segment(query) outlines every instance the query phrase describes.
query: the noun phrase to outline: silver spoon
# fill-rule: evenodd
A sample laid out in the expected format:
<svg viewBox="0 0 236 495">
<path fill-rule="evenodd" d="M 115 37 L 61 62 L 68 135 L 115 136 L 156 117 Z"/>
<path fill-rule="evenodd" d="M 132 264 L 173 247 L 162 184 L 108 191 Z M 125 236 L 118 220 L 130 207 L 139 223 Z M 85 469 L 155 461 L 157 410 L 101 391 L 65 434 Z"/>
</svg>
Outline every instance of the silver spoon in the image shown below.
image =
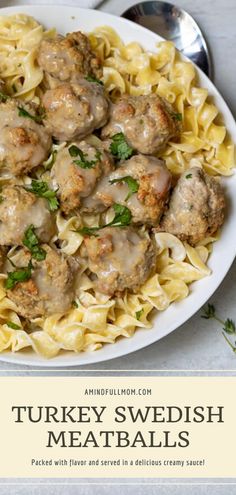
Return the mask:
<svg viewBox="0 0 236 495">
<path fill-rule="evenodd" d="M 209 78 L 212 78 L 212 64 L 208 48 L 204 37 L 200 29 L 194 19 L 185 11 L 170 3 L 159 1 L 148 1 L 141 2 L 127 9 L 121 16 L 139 24 L 158 34 L 164 38 L 173 41 L 177 49 L 181 52 L 203 70 Z"/>
</svg>

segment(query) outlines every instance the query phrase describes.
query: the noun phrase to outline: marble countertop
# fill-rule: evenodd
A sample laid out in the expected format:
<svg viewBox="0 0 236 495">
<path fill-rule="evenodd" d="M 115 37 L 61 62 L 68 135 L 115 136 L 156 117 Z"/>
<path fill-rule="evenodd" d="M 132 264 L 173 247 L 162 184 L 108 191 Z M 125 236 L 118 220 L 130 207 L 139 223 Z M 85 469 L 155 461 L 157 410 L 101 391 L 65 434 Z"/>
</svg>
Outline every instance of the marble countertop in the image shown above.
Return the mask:
<svg viewBox="0 0 236 495">
<path fill-rule="evenodd" d="M 182 370 L 205 369 L 231 370 L 236 369 L 236 356 L 231 350 L 223 339 L 219 325 L 213 320 L 208 321 L 201 318 L 201 312 L 199 312 L 176 331 L 160 341 L 144 349 L 127 356 L 96 365 L 90 365 L 88 369 L 159 369 L 168 370 L 175 369 Z M 213 60 L 214 66 L 214 82 L 233 112 L 236 116 L 235 82 L 236 66 L 236 33 L 235 29 L 236 7 L 236 0 L 178 0 L 177 5 L 184 8 L 196 19 L 206 36 Z M 210 301 L 215 305 L 219 314 L 224 318 L 229 317 L 236 320 L 235 288 L 236 284 L 236 264 L 235 262 L 225 279 Z M 107 0 L 101 5 L 100 10 L 114 14 L 119 15 L 130 6 L 135 3 L 135 0 Z M 0 361 L 0 370 L 15 369 L 23 369 L 29 371 L 30 367 L 14 366 Z"/>
</svg>

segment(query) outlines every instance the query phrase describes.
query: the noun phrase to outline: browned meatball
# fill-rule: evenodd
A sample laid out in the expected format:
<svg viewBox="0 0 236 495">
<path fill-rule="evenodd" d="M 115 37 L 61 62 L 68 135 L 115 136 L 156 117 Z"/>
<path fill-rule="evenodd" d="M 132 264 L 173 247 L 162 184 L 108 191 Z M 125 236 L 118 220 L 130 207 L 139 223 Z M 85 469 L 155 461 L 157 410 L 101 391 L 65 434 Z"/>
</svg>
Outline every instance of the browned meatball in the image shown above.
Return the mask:
<svg viewBox="0 0 236 495">
<path fill-rule="evenodd" d="M 74 295 L 73 282 L 73 276 L 67 260 L 58 252 L 47 245 L 42 245 L 47 254 L 45 260 L 39 262 L 33 261 L 32 275 L 30 279 L 24 282 L 17 283 L 13 289 L 7 291 L 8 296 L 17 306 L 19 314 L 24 317 L 30 319 L 42 316 L 48 316 L 57 313 L 63 313 L 70 309 Z M 21 258 L 17 265 L 20 267 L 26 267 L 30 259 L 30 253 L 22 248 Z"/>
<path fill-rule="evenodd" d="M 53 77 L 62 81 L 69 81 L 75 76 L 83 76 L 90 75 L 99 78 L 102 76 L 102 70 L 100 61 L 95 53 L 92 51 L 90 42 L 87 36 L 80 32 L 76 32 L 65 35 L 67 36 L 58 35 L 53 38 L 45 39 L 41 42 L 38 55 L 38 62 L 42 69 Z"/>
<path fill-rule="evenodd" d="M 108 176 L 103 178 L 98 184 L 92 195 L 83 201 L 82 208 L 84 211 L 91 212 L 101 211 L 111 206 L 115 203 L 118 203 L 128 207 L 132 214 L 132 223 L 139 223 L 153 226 L 157 224 L 162 214 L 169 195 L 171 183 L 171 176 L 163 161 L 151 156 L 146 156 L 138 154 L 126 161 Z M 132 192 L 133 185 L 136 192 Z"/>
<path fill-rule="evenodd" d="M 33 224 L 35 228 L 35 232 L 39 239 L 47 243 L 55 233 L 55 221 L 49 211 L 47 205 L 47 200 L 42 198 L 38 198 L 33 194 L 25 190 L 24 187 L 18 186 L 7 186 L 1 191 L 0 214 L 0 245 L 21 245 L 26 229 Z"/>
<path fill-rule="evenodd" d="M 48 131 L 56 138 L 62 141 L 69 141 L 75 139 L 82 139 L 96 129 L 101 127 L 106 123 L 108 116 L 108 100 L 105 94 L 104 89 L 101 85 L 82 79 L 73 83 L 66 83 L 45 92 L 42 99 L 42 103 L 45 109 L 46 113 L 44 124 Z"/>
<path fill-rule="evenodd" d="M 113 160 L 101 147 L 97 148 L 85 141 L 81 141 L 69 146 L 58 152 L 56 159 L 51 171 L 51 178 L 54 189 L 58 188 L 58 195 L 60 199 L 61 209 L 67 214 L 71 211 L 79 207 L 82 199 L 89 195 L 95 187 L 98 180 L 104 174 L 108 174 L 113 168 Z M 74 149 L 77 150 L 78 155 L 71 156 L 70 151 Z"/>
<path fill-rule="evenodd" d="M 177 115 L 174 111 L 173 107 L 167 102 L 157 95 L 153 94 L 145 96 L 123 96 L 117 103 L 112 105 L 109 122 L 102 130 L 102 137 L 107 138 L 112 137 L 115 133 L 123 132 L 129 145 L 134 149 L 144 154 L 151 154 L 155 153 L 164 146 L 172 138 L 176 137 L 179 133 L 180 127 L 180 123 L 176 118 Z"/>
<path fill-rule="evenodd" d="M 4 103 L 0 103 L 0 166 L 14 175 L 19 175 L 28 172 L 41 163 L 48 155 L 51 145 L 51 138 L 45 128 L 28 116 L 20 116 L 20 108 L 24 107 L 24 110 L 34 117 L 35 115 L 35 110 L 33 106 L 29 104 L 23 104 L 14 100 L 9 99 Z"/>
<path fill-rule="evenodd" d="M 183 173 L 174 189 L 170 200 L 169 207 L 163 217 L 158 231 L 164 231 L 175 235 L 184 241 L 188 241 L 191 245 L 195 245 L 208 236 L 213 235 L 223 223 L 224 219 L 225 199 L 223 191 L 221 186 L 217 180 L 209 176 L 201 168 L 193 167 Z"/>
<path fill-rule="evenodd" d="M 142 233 L 132 227 L 121 228 L 107 227 L 99 231 L 97 238 L 94 236 L 85 238 L 85 253 L 81 253 L 87 257 L 89 269 L 95 277 L 94 283 L 98 291 L 110 295 L 124 291 L 126 288 L 132 291 L 136 291 L 147 279 L 155 265 L 156 254 L 154 245 L 151 239 Z"/>
</svg>

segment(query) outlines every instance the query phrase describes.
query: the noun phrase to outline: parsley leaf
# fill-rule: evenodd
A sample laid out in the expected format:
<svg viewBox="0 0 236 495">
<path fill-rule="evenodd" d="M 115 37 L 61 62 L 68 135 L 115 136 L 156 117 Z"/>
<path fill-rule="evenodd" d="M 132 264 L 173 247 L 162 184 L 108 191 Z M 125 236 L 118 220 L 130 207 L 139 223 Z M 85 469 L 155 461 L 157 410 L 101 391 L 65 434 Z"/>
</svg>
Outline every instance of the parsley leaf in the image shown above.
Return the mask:
<svg viewBox="0 0 236 495">
<path fill-rule="evenodd" d="M 27 110 L 20 106 L 18 106 L 18 114 L 20 117 L 24 117 L 29 118 L 37 123 L 41 124 L 42 122 L 43 115 L 34 115 L 30 114 Z"/>
<path fill-rule="evenodd" d="M 36 196 L 41 197 L 47 199 L 49 205 L 49 209 L 52 211 L 58 210 L 59 206 L 59 202 L 56 196 L 56 191 L 51 190 L 48 186 L 48 183 L 43 181 L 32 179 L 31 186 L 27 187 L 26 186 L 27 191 L 34 193 Z"/>
<path fill-rule="evenodd" d="M 93 75 L 89 75 L 85 77 L 86 80 L 90 82 L 93 82 L 99 84 L 103 86 L 104 84 L 103 82 L 94 76 Z"/>
<path fill-rule="evenodd" d="M 137 192 L 139 188 L 139 184 L 137 180 L 130 176 L 125 176 L 120 178 L 109 180 L 110 184 L 113 184 L 121 182 L 125 182 L 127 185 L 130 191 L 125 199 L 126 202 L 132 195 L 133 194 Z"/>
<path fill-rule="evenodd" d="M 107 224 L 106 226 L 110 226 L 121 227 L 129 225 L 131 221 L 132 215 L 130 210 L 125 206 L 123 206 L 117 203 L 116 202 L 113 206 L 113 208 L 115 212 L 115 216 L 112 221 Z"/>
<path fill-rule="evenodd" d="M 133 152 L 133 150 L 126 142 L 124 134 L 122 132 L 116 134 L 112 136 L 112 142 L 110 145 L 110 152 L 119 159 L 123 159 L 125 160 L 132 156 Z"/>
<path fill-rule="evenodd" d="M 80 229 L 79 229 L 75 231 L 83 235 L 96 235 L 96 232 L 109 226 L 116 227 L 124 227 L 130 224 L 132 217 L 131 211 L 125 206 L 123 206 L 117 203 L 113 204 L 113 208 L 115 213 L 115 215 L 112 221 L 100 227 L 84 227 Z"/>
<path fill-rule="evenodd" d="M 5 282 L 5 285 L 6 289 L 10 290 L 14 288 L 17 283 L 26 281 L 30 279 L 31 277 L 32 272 L 32 268 L 33 268 L 31 260 L 30 261 L 27 267 L 23 267 L 11 272 L 8 272 L 8 276 Z"/>
<path fill-rule="evenodd" d="M 139 320 L 140 320 L 141 317 L 144 312 L 144 309 L 140 309 L 142 310 L 137 311 L 135 314 L 136 319 Z"/>
<path fill-rule="evenodd" d="M 42 248 L 39 245 L 39 241 L 35 233 L 35 229 L 33 225 L 31 225 L 25 232 L 25 234 L 23 240 L 23 244 L 28 248 L 32 255 L 32 257 L 38 261 L 43 261 L 46 257 L 46 251 Z"/>
<path fill-rule="evenodd" d="M 10 98 L 8 95 L 2 92 L 0 92 L 0 101 L 1 103 L 5 103 L 7 100 L 8 99 Z"/>
<path fill-rule="evenodd" d="M 182 121 L 182 114 L 180 113 L 173 113 L 173 115 L 174 119 L 178 121 Z"/>
<path fill-rule="evenodd" d="M 21 328 L 21 327 L 13 322 L 11 321 L 7 321 L 6 324 L 9 328 L 16 330 L 22 329 Z"/>
<path fill-rule="evenodd" d="M 86 159 L 87 155 L 88 154 L 83 153 L 83 151 L 75 145 L 71 145 L 68 149 L 69 153 L 71 157 L 75 157 L 79 156 L 80 159 L 74 160 L 72 162 L 84 169 L 89 169 L 94 167 L 100 159 L 101 158 L 101 154 L 102 153 L 97 150 L 95 154 L 95 160 L 90 161 Z"/>
<path fill-rule="evenodd" d="M 50 155 L 48 159 L 43 162 L 44 169 L 47 170 L 51 170 L 51 169 L 55 162 L 57 154 L 57 150 L 53 150 Z"/>
<path fill-rule="evenodd" d="M 71 145 L 68 149 L 70 156 L 73 157 L 82 156 L 83 158 L 83 154 L 81 150 L 75 145 Z"/>
<path fill-rule="evenodd" d="M 94 235 L 96 238 L 97 236 L 96 232 L 101 229 L 105 227 L 89 227 L 85 226 L 80 229 L 78 229 L 75 231 L 84 236 L 88 235 L 89 236 Z"/>
<path fill-rule="evenodd" d="M 188 174 L 184 177 L 187 179 L 188 179 L 192 178 L 192 174 L 190 174 L 192 173 Z"/>
</svg>

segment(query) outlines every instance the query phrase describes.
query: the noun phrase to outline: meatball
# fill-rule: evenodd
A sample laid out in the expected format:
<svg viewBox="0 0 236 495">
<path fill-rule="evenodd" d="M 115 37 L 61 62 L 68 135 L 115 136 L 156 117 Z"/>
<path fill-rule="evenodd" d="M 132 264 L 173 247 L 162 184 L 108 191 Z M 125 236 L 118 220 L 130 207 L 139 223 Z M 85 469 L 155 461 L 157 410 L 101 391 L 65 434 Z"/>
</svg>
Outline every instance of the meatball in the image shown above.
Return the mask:
<svg viewBox="0 0 236 495">
<path fill-rule="evenodd" d="M 82 79 L 73 83 L 66 83 L 59 86 L 54 89 L 47 90 L 43 96 L 42 101 L 46 113 L 44 121 L 44 124 L 48 131 L 57 139 L 63 141 L 69 141 L 76 138 L 81 139 L 106 123 L 108 116 L 108 100 L 102 86 L 96 83 Z"/>
<path fill-rule="evenodd" d="M 124 291 L 126 288 L 132 291 L 136 291 L 147 279 L 155 265 L 156 254 L 154 245 L 151 239 L 144 234 L 132 227 L 121 228 L 107 227 L 100 231 L 97 237 L 94 236 L 85 238 L 85 253 L 81 252 L 88 258 L 88 267 L 94 277 L 94 283 L 96 288 L 99 292 L 111 295 Z"/>
<path fill-rule="evenodd" d="M 59 151 L 51 171 L 51 178 L 53 187 L 58 189 L 58 195 L 60 199 L 61 209 L 67 214 L 79 207 L 81 203 L 81 199 L 89 195 L 94 189 L 99 178 L 104 174 L 108 174 L 113 169 L 113 159 L 102 149 L 89 144 L 85 141 L 81 141 Z M 71 156 L 70 151 L 74 149 L 81 155 Z"/>
<path fill-rule="evenodd" d="M 180 130 L 180 123 L 176 118 L 178 114 L 175 113 L 173 107 L 165 100 L 155 94 L 143 96 L 123 96 L 117 103 L 112 105 L 109 123 L 102 129 L 102 137 L 107 138 L 112 137 L 115 133 L 123 132 L 129 145 L 134 149 L 144 154 L 151 154 L 155 153 L 160 149 L 164 147 L 169 140 L 177 136 Z"/>
<path fill-rule="evenodd" d="M 73 275 L 68 262 L 61 254 L 47 245 L 42 245 L 47 254 L 45 260 L 40 262 L 33 261 L 33 266 L 31 278 L 26 281 L 17 283 L 13 289 L 7 291 L 8 296 L 17 306 L 19 314 L 24 317 L 30 319 L 42 316 L 48 316 L 57 313 L 64 313 L 70 309 L 74 296 L 73 279 Z M 22 267 L 28 266 L 30 255 L 25 249 L 22 249 L 20 260 L 17 266 Z"/>
<path fill-rule="evenodd" d="M 20 115 L 22 109 L 26 111 L 31 117 L 35 117 L 35 110 L 33 105 L 28 104 L 9 99 L 4 103 L 0 103 L 0 165 L 11 172 L 15 176 L 28 172 L 41 163 L 48 155 L 51 145 L 51 138 L 43 125 L 39 124 L 29 117 Z"/>
<path fill-rule="evenodd" d="M 55 233 L 55 222 L 47 207 L 47 200 L 42 198 L 38 198 L 32 193 L 27 191 L 21 186 L 8 186 L 2 189 L 0 207 L 0 245 L 21 245 L 26 229 L 33 224 L 35 228 L 35 232 L 38 238 L 44 242 L 48 242 Z"/>
<path fill-rule="evenodd" d="M 171 182 L 171 176 L 163 161 L 151 156 L 136 155 L 125 162 L 107 177 L 105 177 L 100 181 L 91 197 L 85 199 L 82 205 L 82 209 L 88 212 L 97 211 L 101 211 L 115 203 L 118 203 L 128 207 L 132 214 L 132 222 L 146 224 L 152 226 L 157 225 L 162 214 L 166 203 L 168 199 Z M 130 184 L 130 179 L 135 179 Z M 134 186 L 134 192 L 132 192 L 132 186 Z"/>
<path fill-rule="evenodd" d="M 42 40 L 39 48 L 38 57 L 38 62 L 42 69 L 53 77 L 61 81 L 68 81 L 79 75 L 82 76 L 90 75 L 99 78 L 102 76 L 102 72 L 101 63 L 96 54 L 92 51 L 90 42 L 87 36 L 80 32 L 76 32 L 65 35 L 67 36 L 58 35 L 55 37 Z"/>
<path fill-rule="evenodd" d="M 172 193 L 168 209 L 163 217 L 158 231 L 164 231 L 173 234 L 194 246 L 203 239 L 215 233 L 219 227 L 223 224 L 224 218 L 225 200 L 223 191 L 221 186 L 217 180 L 209 176 L 201 169 L 197 167 L 193 167 L 183 173 L 177 183 Z"/>
</svg>

